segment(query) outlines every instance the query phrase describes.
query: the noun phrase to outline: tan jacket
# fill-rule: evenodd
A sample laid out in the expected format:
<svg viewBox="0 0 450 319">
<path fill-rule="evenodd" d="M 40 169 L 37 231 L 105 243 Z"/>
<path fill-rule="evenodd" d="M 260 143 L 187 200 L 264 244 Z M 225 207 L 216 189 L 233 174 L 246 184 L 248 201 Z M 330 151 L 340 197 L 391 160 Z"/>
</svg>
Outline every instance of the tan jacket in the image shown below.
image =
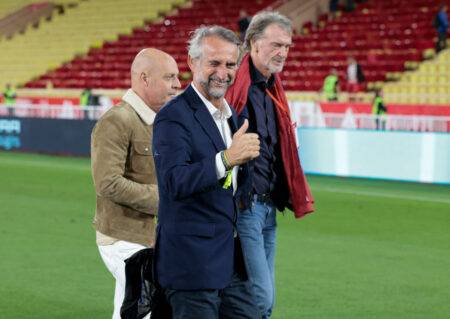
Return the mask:
<svg viewBox="0 0 450 319">
<path fill-rule="evenodd" d="M 95 227 L 98 232 L 114 239 L 123 240 L 148 246 L 153 246 L 155 229 L 154 217 L 157 213 L 158 203 L 158 190 L 151 144 L 153 131 L 153 123 L 155 114 L 131 89 L 124 95 L 123 101 L 106 112 L 99 120 L 93 130 L 91 138 L 91 159 L 92 173 L 96 194 L 96 212 L 94 220 Z"/>
</svg>

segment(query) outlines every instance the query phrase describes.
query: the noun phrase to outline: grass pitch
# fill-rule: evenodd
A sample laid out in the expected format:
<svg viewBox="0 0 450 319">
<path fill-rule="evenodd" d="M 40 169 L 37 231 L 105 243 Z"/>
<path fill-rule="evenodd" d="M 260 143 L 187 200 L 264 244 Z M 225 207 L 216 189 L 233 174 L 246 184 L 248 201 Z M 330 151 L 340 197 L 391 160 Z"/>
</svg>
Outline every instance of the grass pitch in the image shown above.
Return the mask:
<svg viewBox="0 0 450 319">
<path fill-rule="evenodd" d="M 273 319 L 392 318 L 419 318 L 442 319 L 450 317 L 450 187 L 407 183 L 310 176 L 309 180 L 316 200 L 316 213 L 296 221 L 289 212 L 278 216 L 278 243 L 276 265 L 277 299 Z M 0 318 L 111 318 L 114 282 L 101 260 L 96 248 L 94 231 L 91 225 L 95 204 L 95 198 L 90 173 L 89 160 L 0 152 Z"/>
</svg>

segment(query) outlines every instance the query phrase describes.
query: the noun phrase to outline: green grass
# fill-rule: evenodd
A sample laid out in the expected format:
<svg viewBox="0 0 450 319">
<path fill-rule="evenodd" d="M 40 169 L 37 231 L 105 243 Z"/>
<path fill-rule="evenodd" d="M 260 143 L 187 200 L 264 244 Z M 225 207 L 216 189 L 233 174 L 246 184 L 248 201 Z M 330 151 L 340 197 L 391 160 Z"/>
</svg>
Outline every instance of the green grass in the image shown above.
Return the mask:
<svg viewBox="0 0 450 319">
<path fill-rule="evenodd" d="M 300 220 L 294 220 L 292 214 L 278 215 L 279 228 L 276 266 L 277 298 L 274 319 L 391 318 L 450 318 L 450 187 L 407 183 L 309 176 L 316 202 L 317 212 Z M 96 248 L 94 231 L 91 225 L 95 204 L 95 197 L 90 175 L 89 160 L 0 152 L 0 284 L 0 318 L 111 318 L 114 281 L 101 261 Z"/>
</svg>

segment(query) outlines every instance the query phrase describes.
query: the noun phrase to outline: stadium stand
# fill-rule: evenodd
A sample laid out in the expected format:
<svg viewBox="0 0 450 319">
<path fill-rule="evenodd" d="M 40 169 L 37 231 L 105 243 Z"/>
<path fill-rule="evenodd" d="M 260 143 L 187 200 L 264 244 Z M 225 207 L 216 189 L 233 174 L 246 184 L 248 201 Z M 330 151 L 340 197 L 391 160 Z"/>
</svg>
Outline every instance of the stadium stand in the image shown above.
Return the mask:
<svg viewBox="0 0 450 319">
<path fill-rule="evenodd" d="M 305 36 L 298 35 L 294 36 L 294 45 L 283 73 L 284 85 L 290 91 L 317 91 L 321 89 L 324 78 L 331 68 L 338 68 L 341 83 L 345 83 L 345 74 L 348 56 L 353 56 L 362 66 L 366 76 L 368 89 L 380 88 L 384 81 L 393 74 L 399 74 L 405 70 L 405 63 L 421 62 L 425 51 L 433 49 L 435 32 L 431 22 L 438 6 L 438 2 L 434 0 L 401 0 L 395 7 L 387 0 L 363 2 L 355 11 L 342 14 L 340 18 L 327 24 L 321 18 L 320 23 L 324 27 Z M 270 1 L 261 1 L 256 5 L 249 1 L 233 1 L 225 3 L 214 3 L 204 0 L 195 0 L 189 8 L 180 9 L 178 13 L 166 17 L 164 21 L 135 29 L 131 35 L 119 35 L 117 41 L 106 41 L 102 47 L 91 48 L 86 56 L 78 57 L 54 71 L 49 72 L 38 79 L 27 83 L 27 88 L 44 88 L 49 80 L 55 88 L 79 88 L 90 87 L 94 88 L 119 89 L 128 87 L 126 74 L 131 57 L 143 46 L 156 46 L 165 50 L 174 55 L 180 66 L 184 86 L 190 75 L 185 60 L 185 49 L 188 33 L 200 24 L 217 23 L 236 30 L 236 22 L 239 8 L 244 8 L 251 14 L 269 5 L 276 6 Z"/>
<path fill-rule="evenodd" d="M 427 61 L 420 64 L 418 70 L 404 73 L 399 82 L 387 83 L 383 89 L 386 101 L 389 103 L 395 102 L 402 103 L 410 103 L 417 104 L 421 103 L 436 104 L 450 104 L 450 50 L 441 52 L 435 60 Z"/>
<path fill-rule="evenodd" d="M 245 8 L 251 15 L 273 3 L 273 0 L 263 0 L 256 3 L 249 1 L 235 0 L 224 2 L 213 2 L 205 0 L 195 0 L 189 8 L 180 8 L 176 14 L 167 16 L 164 20 L 158 23 L 149 23 L 143 27 L 135 28 L 131 35 L 120 34 L 116 41 L 106 41 L 101 48 L 92 48 L 86 56 L 76 58 L 70 62 L 65 64 L 56 70 L 41 76 L 38 80 L 27 83 L 27 88 L 44 88 L 49 80 L 55 88 L 105 88 L 110 89 L 125 88 L 129 86 L 128 74 L 131 61 L 135 54 L 142 48 L 152 46 L 157 47 L 171 54 L 177 60 L 182 76 L 182 84 L 186 85 L 190 75 L 186 60 L 186 43 L 190 32 L 202 24 L 219 24 L 237 31 L 237 20 L 239 9 Z"/>
<path fill-rule="evenodd" d="M 43 23 L 38 30 L 33 29 L 8 41 L 0 42 L 0 49 L 10 46 L 0 58 L 0 67 L 8 72 L 0 80 L 0 85 L 9 82 L 21 85 L 34 76 L 41 74 L 18 91 L 17 108 L 14 114 L 19 117 L 96 118 L 103 108 L 92 107 L 91 114 L 78 107 L 80 92 L 86 88 L 92 88 L 95 95 L 102 97 L 101 107 L 107 107 L 118 101 L 130 84 L 128 78 L 129 66 L 134 55 L 144 47 L 154 46 L 169 52 L 178 61 L 183 87 L 188 84 L 191 76 L 186 61 L 186 43 L 191 31 L 203 24 L 219 24 L 237 31 L 238 11 L 244 9 L 251 15 L 263 9 L 277 9 L 288 8 L 288 13 L 309 12 L 317 17 L 309 33 L 302 36 L 297 33 L 282 78 L 288 91 L 288 99 L 295 112 L 300 111 L 308 120 L 300 125 L 323 123 L 340 128 L 347 118 L 355 119 L 357 128 L 371 128 L 373 92 L 359 92 L 350 99 L 348 92 L 340 92 L 338 102 L 327 103 L 319 93 L 324 77 L 332 67 L 337 68 L 344 88 L 348 55 L 355 57 L 364 68 L 369 89 L 384 87 L 385 101 L 388 105 L 389 129 L 449 131 L 448 119 L 450 107 L 449 51 L 443 51 L 432 61 L 436 35 L 432 22 L 440 1 L 434 0 L 400 0 L 401 6 L 392 7 L 387 0 L 368 0 L 361 3 L 355 11 L 342 13 L 330 22 L 323 12 L 324 0 L 261 0 L 257 2 L 249 0 L 233 0 L 226 3 L 214 3 L 209 0 L 195 0 L 188 2 L 177 0 L 150 9 L 148 0 L 80 0 L 80 4 L 67 9 L 65 15 L 55 15 L 50 23 Z M 295 19 L 300 23 L 294 27 L 300 33 L 309 13 Z M 426 125 L 417 128 L 415 116 L 420 116 Z M 0 113 L 6 114 L 10 111 L 0 105 Z M 100 11 L 102 15 L 101 22 L 95 13 Z M 399 127 L 400 122 L 410 123 Z"/>
<path fill-rule="evenodd" d="M 239 9 L 245 9 L 250 15 L 264 8 L 272 8 L 295 1 L 284 1 L 262 0 L 258 2 L 233 0 L 226 3 L 215 3 L 205 0 L 195 0 L 185 3 L 181 0 L 154 2 L 153 12 L 150 12 L 149 2 L 144 0 L 120 1 L 83 0 L 77 7 L 67 11 L 65 15 L 55 16 L 52 22 L 43 24 L 38 30 L 31 30 L 11 41 L 0 43 L 0 50 L 10 53 L 0 58 L 0 66 L 7 71 L 7 76 L 0 79 L 0 86 L 7 82 L 28 88 L 82 89 L 88 87 L 95 89 L 122 90 L 129 86 L 127 73 L 132 56 L 143 47 L 156 46 L 172 54 L 179 64 L 183 87 L 190 80 L 190 73 L 185 59 L 187 39 L 190 31 L 202 24 L 220 24 L 235 30 Z M 422 62 L 425 54 L 433 51 L 436 36 L 432 21 L 440 3 L 436 0 L 400 0 L 395 7 L 387 0 L 361 2 L 353 12 L 344 12 L 331 22 L 326 20 L 323 12 L 317 11 L 316 26 L 306 35 L 295 34 L 293 46 L 282 77 L 287 90 L 295 93 L 290 95 L 296 100 L 320 100 L 317 92 L 321 90 L 324 78 L 332 68 L 337 68 L 342 86 L 345 90 L 345 76 L 348 56 L 353 56 L 361 64 L 367 79 L 366 87 L 369 91 L 384 86 L 388 92 L 387 102 L 430 101 L 434 103 L 448 103 L 446 97 L 427 98 L 432 94 L 446 93 L 447 76 L 437 76 L 433 81 L 441 83 L 441 87 L 418 88 L 420 92 L 430 95 L 425 99 L 424 94 L 419 100 L 405 97 L 397 92 L 415 92 L 414 87 L 406 89 L 408 77 L 415 79 L 414 71 L 403 74 L 411 65 L 418 67 Z M 370 102 L 373 97 L 360 91 L 357 100 Z M 394 82 L 388 82 L 399 78 L 403 79 L 397 87 Z M 341 100 L 346 100 L 348 95 L 344 92 L 340 94 Z M 101 11 L 102 17 L 101 22 L 95 13 Z M 171 7 L 180 6 L 177 11 L 170 12 Z M 155 20 L 161 14 L 167 15 L 163 19 Z M 435 62 L 425 61 L 424 66 Z M 127 19 L 120 18 L 126 13 Z"/>
<path fill-rule="evenodd" d="M 327 24 L 321 29 L 305 36 L 297 36 L 284 72 L 285 84 L 288 90 L 311 91 L 319 91 L 323 83 L 323 80 L 331 68 L 337 68 L 340 79 L 344 83 L 348 56 L 353 56 L 361 64 L 367 79 L 369 89 L 380 86 L 389 72 L 400 72 L 404 71 L 405 62 L 422 60 L 424 51 L 433 48 L 435 32 L 431 23 L 438 6 L 438 2 L 433 0 L 399 0 L 393 6 L 391 0 L 368 1 L 360 6 L 353 12 L 344 14 L 338 19 Z"/>
<path fill-rule="evenodd" d="M 161 14 L 165 14 L 172 10 L 174 5 L 182 3 L 184 0 L 174 0 L 170 1 L 162 0 L 151 1 L 133 0 L 122 1 L 108 0 L 90 0 L 78 2 L 80 3 L 61 15 L 53 15 L 51 22 L 41 24 L 38 29 L 31 29 L 23 34 L 19 34 L 9 41 L 0 41 L 0 50 L 2 54 L 0 60 L 0 68 L 3 72 L 0 82 L 0 88 L 9 82 L 15 85 L 20 85 L 50 70 L 55 69 L 63 63 L 70 61 L 76 56 L 86 54 L 91 47 L 100 47 L 104 41 L 116 39 L 118 35 L 131 33 L 133 28 L 143 25 L 145 20 L 157 19 Z M 43 87 L 48 84 L 44 80 Z M 98 17 L 101 11 L 101 18 Z"/>
</svg>

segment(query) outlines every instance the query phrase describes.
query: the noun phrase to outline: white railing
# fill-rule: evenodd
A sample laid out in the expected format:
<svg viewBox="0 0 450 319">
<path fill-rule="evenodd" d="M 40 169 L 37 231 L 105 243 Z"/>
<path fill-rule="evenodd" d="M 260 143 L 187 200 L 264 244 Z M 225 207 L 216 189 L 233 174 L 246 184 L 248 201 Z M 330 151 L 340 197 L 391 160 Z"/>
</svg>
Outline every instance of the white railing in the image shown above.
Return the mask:
<svg viewBox="0 0 450 319">
<path fill-rule="evenodd" d="M 358 129 L 381 130 L 398 130 L 407 131 L 430 132 L 450 132 L 450 117 L 444 116 L 399 115 L 387 115 L 377 116 L 369 114 L 337 113 L 315 113 L 317 114 L 297 115 L 296 119 L 298 127 L 322 127 L 337 128 Z"/>
<path fill-rule="evenodd" d="M 297 122 L 297 127 L 323 127 L 336 128 L 382 130 L 394 130 L 428 132 L 450 132 L 450 116 L 444 116 L 401 115 L 390 115 L 376 116 L 369 114 L 354 114 L 353 112 L 339 113 L 324 113 L 320 111 L 314 103 L 305 103 L 304 107 L 297 107 L 291 104 L 291 114 L 293 121 Z M 30 118 L 42 118 L 69 119 L 80 120 L 85 119 L 96 120 L 109 108 L 101 106 L 91 106 L 85 107 L 70 105 L 37 105 L 27 104 L 8 107 L 0 104 L 0 116 L 7 117 Z"/>
<path fill-rule="evenodd" d="M 9 107 L 0 104 L 0 116 L 27 118 L 43 118 L 66 119 L 75 119 L 80 120 L 85 119 L 96 120 L 106 111 L 107 107 L 99 106 L 91 106 L 83 107 L 76 105 L 66 104 L 68 105 L 55 105 L 41 104 L 37 105 L 29 104 L 16 105 L 13 107 Z"/>
</svg>

